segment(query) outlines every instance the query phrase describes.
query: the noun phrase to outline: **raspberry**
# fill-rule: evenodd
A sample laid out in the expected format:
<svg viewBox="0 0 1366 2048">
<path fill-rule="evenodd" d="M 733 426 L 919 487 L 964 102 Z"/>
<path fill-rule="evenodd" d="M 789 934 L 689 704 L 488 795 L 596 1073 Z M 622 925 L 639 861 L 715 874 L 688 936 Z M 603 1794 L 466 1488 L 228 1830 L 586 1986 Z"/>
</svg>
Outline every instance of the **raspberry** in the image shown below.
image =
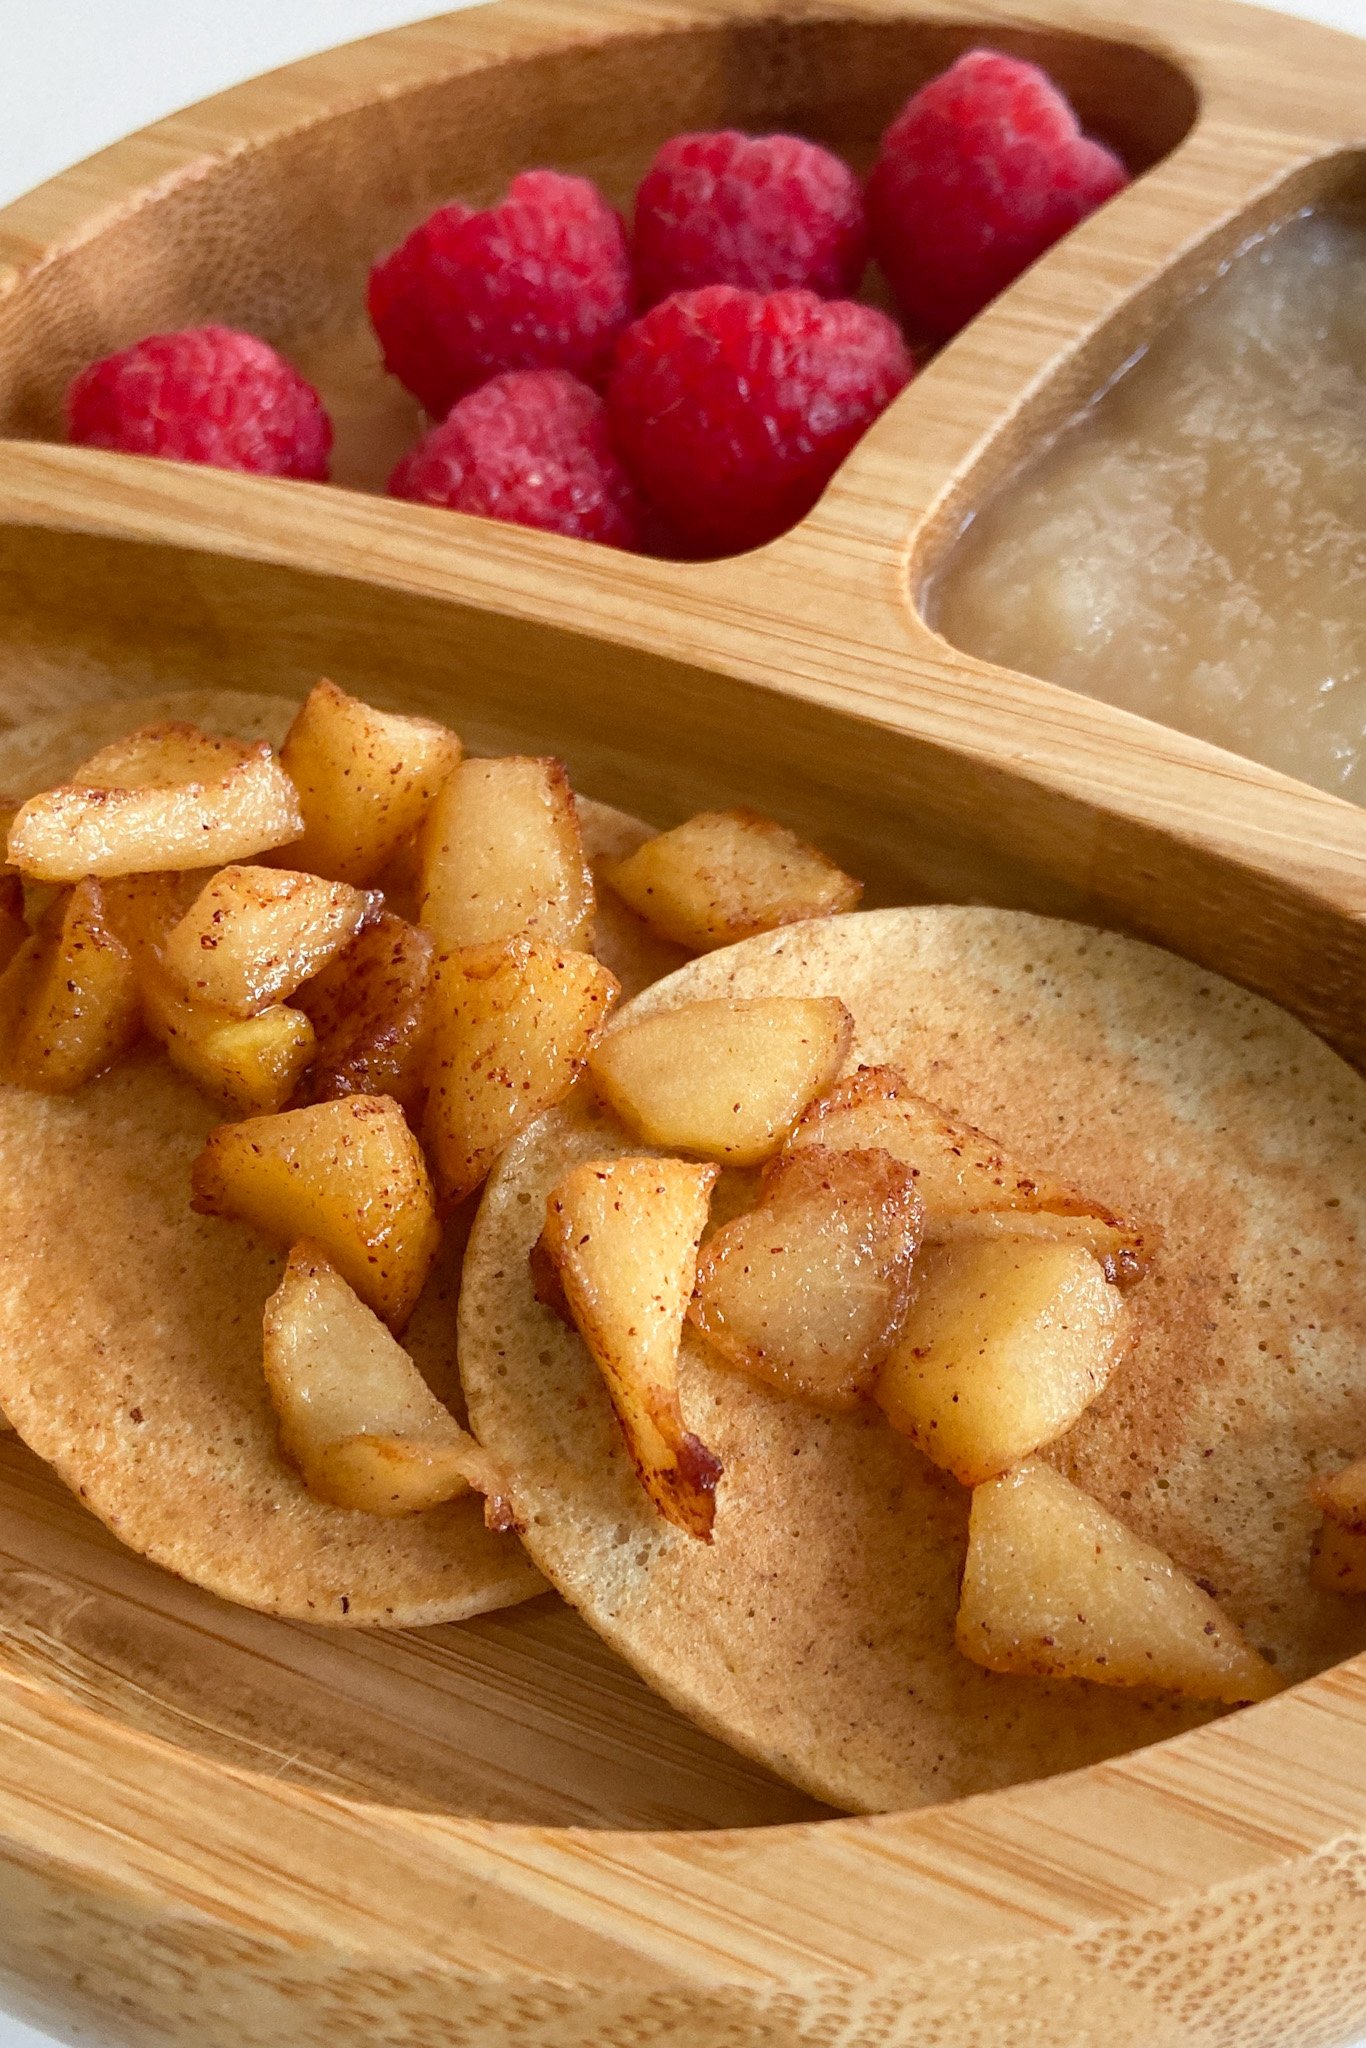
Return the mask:
<svg viewBox="0 0 1366 2048">
<path fill-rule="evenodd" d="M 436 419 L 462 395 L 504 369 L 560 368 L 598 383 L 605 377 L 615 336 L 633 315 L 633 285 L 622 222 L 590 181 L 535 169 L 514 178 L 502 203 L 478 213 L 456 202 L 437 210 L 371 272 L 367 306 L 388 367 Z"/>
<path fill-rule="evenodd" d="M 725 285 L 671 295 L 629 328 L 620 341 L 607 401 L 617 442 L 642 487 L 655 500 L 684 543 L 711 552 L 737 551 L 769 540 L 808 510 L 845 454 L 910 377 L 913 368 L 897 328 L 884 314 L 850 301 L 828 301 L 800 289 L 763 295 Z"/>
<path fill-rule="evenodd" d="M 938 339 L 953 334 L 1058 239 L 1127 183 L 1127 172 L 1112 151 L 1083 135 L 1069 102 L 1038 67 L 984 48 L 970 52 L 911 97 L 886 132 L 867 190 L 874 250 L 912 327 Z"/>
<path fill-rule="evenodd" d="M 565 371 L 544 370 L 505 372 L 458 401 L 447 416 L 397 466 L 388 485 L 391 495 L 627 548 L 640 545 L 641 511 L 635 488 L 612 448 L 605 404 L 599 395 Z"/>
<path fill-rule="evenodd" d="M 866 263 L 867 233 L 859 179 L 841 160 L 815 144 L 784 134 L 755 138 L 729 131 L 678 135 L 660 148 L 636 196 L 633 254 L 640 301 L 647 306 L 675 291 L 721 283 L 765 292 L 800 286 L 830 297 L 846 297 L 856 291 Z"/>
<path fill-rule="evenodd" d="M 216 325 L 147 336 L 131 347 L 90 364 L 73 379 L 66 394 L 68 437 L 75 444 L 271 475 L 325 481 L 332 440 L 332 425 L 317 393 L 269 344 L 252 335 Z"/>
</svg>

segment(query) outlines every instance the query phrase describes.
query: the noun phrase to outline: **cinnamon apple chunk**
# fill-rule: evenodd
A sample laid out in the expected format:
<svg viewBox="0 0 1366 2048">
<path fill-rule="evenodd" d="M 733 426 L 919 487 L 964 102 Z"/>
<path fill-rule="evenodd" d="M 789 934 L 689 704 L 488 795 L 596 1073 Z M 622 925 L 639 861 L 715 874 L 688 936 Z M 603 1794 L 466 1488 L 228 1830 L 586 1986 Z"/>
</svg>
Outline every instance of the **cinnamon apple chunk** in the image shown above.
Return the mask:
<svg viewBox="0 0 1366 2048">
<path fill-rule="evenodd" d="M 353 1096 L 222 1126 L 211 1132 L 191 1171 L 192 1205 L 199 1213 L 235 1218 L 286 1245 L 305 1238 L 316 1243 L 340 1275 L 397 1333 L 403 1328 L 423 1286 L 441 1240 L 432 1188 L 420 1148 L 397 1103 L 388 1097 Z"/>
<path fill-rule="evenodd" d="M 245 859 L 296 838 L 303 825 L 295 788 L 264 741 L 251 743 L 212 737 L 185 723 L 147 726 L 99 751 L 74 772 L 69 783 L 30 798 L 16 813 L 8 834 L 8 860 L 32 879 L 57 882 L 213 865 Z"/>
<path fill-rule="evenodd" d="M 428 816 L 423 835 L 420 922 L 442 950 L 504 942 L 523 934 L 574 948 L 585 946 L 591 937 L 594 896 L 592 873 L 585 856 L 573 792 L 563 763 L 551 758 L 507 757 L 465 760 L 444 784 Z"/>
<path fill-rule="evenodd" d="M 709 1344 L 728 1363 L 820 1407 L 850 1408 L 869 1390 L 905 1319 L 911 1298 L 913 1260 L 921 1240 L 923 1211 L 908 1169 L 881 1151 L 836 1152 L 810 1146 L 778 1160 L 766 1175 L 758 1204 L 711 1236 L 699 1259 L 696 1290 L 687 1314 Z"/>
<path fill-rule="evenodd" d="M 834 1078 L 852 1043 L 853 1020 L 843 1003 L 833 998 L 772 997 L 697 1001 L 618 1024 L 595 1048 L 588 1062 L 596 1090 L 635 1136 L 667 1149 L 677 1149 L 733 1166 L 757 1165 L 777 1151 L 800 1112 Z"/>
<path fill-rule="evenodd" d="M 375 1313 L 356 1294 L 317 1245 L 306 1240 L 292 1246 L 280 1285 L 267 1302 L 264 1317 L 264 1369 L 283 1451 L 315 1496 L 338 1507 L 387 1516 L 415 1513 L 490 1483 L 491 1461 L 430 1390 L 412 1360 Z"/>
<path fill-rule="evenodd" d="M 625 859 L 602 865 L 603 879 L 656 933 L 696 952 L 706 952 L 794 922 L 850 911 L 857 906 L 863 887 L 808 841 L 752 809 L 699 813 L 679 826 L 652 838 Z"/>
<path fill-rule="evenodd" d="M 1015 1236 L 1035 1234 L 1051 1242 L 1070 1242 L 1090 1250 L 1117 1284 L 1128 1287 L 1143 1276 L 1155 1248 L 1155 1234 L 1124 1220 L 1068 1182 L 1012 1158 L 996 1140 L 913 1091 L 897 1068 L 859 1068 L 807 1108 L 788 1141 L 793 1149 L 810 1143 L 836 1149 L 876 1147 L 904 1162 L 914 1171 L 926 1213 L 926 1241 L 932 1243 L 991 1237 L 1004 1232 Z"/>
<path fill-rule="evenodd" d="M 699 1244 L 718 1168 L 667 1159 L 628 1158 L 582 1164 L 569 1172 L 548 1197 L 541 1247 L 560 1281 L 567 1309 L 603 1377 L 639 1481 L 661 1515 L 692 1538 L 711 1541 L 720 1461 L 688 1430 L 681 1408 L 678 1365 L 685 1310 L 693 1288 Z"/>
<path fill-rule="evenodd" d="M 577 1079 L 620 991 L 614 976 L 592 956 L 524 936 L 503 946 L 469 947 L 445 955 L 438 961 L 432 1000 L 433 1029 L 427 1072 L 429 1087 L 423 1130 L 443 1204 L 452 1207 L 480 1184 L 501 1152 L 537 1116 L 564 1097 Z"/>
<path fill-rule="evenodd" d="M 1276 1673 L 1206 1592 L 1164 1552 L 1141 1539 L 1090 1496 L 1037 1459 L 976 1489 L 972 1498 L 968 1551 L 956 1628 L 957 1646 L 967 1657 L 993 1671 L 1039 1677 L 1084 1679 L 1112 1686 L 1155 1686 L 1193 1698 L 1238 1705 L 1264 1699 L 1283 1687 Z"/>
<path fill-rule="evenodd" d="M 310 1019 L 291 1006 L 276 1002 L 252 1017 L 241 1018 L 214 1005 L 194 1001 L 181 994 L 157 958 L 142 958 L 137 969 L 144 1021 L 150 1034 L 162 1044 L 172 1064 L 199 1088 L 241 1114 L 278 1112 L 291 1100 L 313 1062 L 315 1039 Z"/>
<path fill-rule="evenodd" d="M 1123 1299 L 1090 1252 L 1081 1247 L 1014 1235 L 925 1247 L 917 1263 L 915 1297 L 899 1339 L 879 1373 L 876 1396 L 889 1421 L 935 1463 L 969 1487 L 1001 1474 L 1065 1432 L 1103 1389 L 1121 1353 Z"/>
<path fill-rule="evenodd" d="M 1327 1515 L 1314 1541 L 1309 1574 L 1311 1583 L 1323 1590 L 1345 1594 L 1366 1594 L 1366 1528 L 1346 1525 Z"/>
<path fill-rule="evenodd" d="M 1312 1498 L 1330 1519 L 1344 1527 L 1354 1529 L 1366 1528 L 1366 1458 L 1360 1458 L 1334 1474 L 1318 1477 L 1311 1488 Z"/>
<path fill-rule="evenodd" d="M 323 679 L 315 686 L 295 717 L 281 749 L 281 764 L 297 788 L 304 821 L 303 836 L 289 849 L 294 866 L 314 874 L 361 887 L 373 885 L 423 821 L 435 797 L 461 759 L 461 741 L 449 728 L 428 719 L 381 712 Z"/>
<path fill-rule="evenodd" d="M 229 865 L 214 874 L 165 940 L 161 958 L 169 979 L 190 999 L 211 1004 L 238 1017 L 255 1016 L 272 1003 L 285 1000 L 338 955 L 377 907 L 368 895 L 353 887 L 307 873 L 262 866 Z"/>
<path fill-rule="evenodd" d="M 0 976 L 0 1074 L 15 1085 L 46 1093 L 70 1092 L 96 1077 L 130 1048 L 141 1027 L 139 994 L 131 955 L 108 921 L 99 882 L 86 879 L 56 899 Z"/>
<path fill-rule="evenodd" d="M 417 1114 L 426 1096 L 425 1069 L 430 1038 L 433 949 L 429 935 L 387 911 L 362 929 L 325 970 L 299 989 L 292 1000 L 310 1019 L 317 1039 L 312 1064 L 299 1093 L 303 1102 L 325 1101 L 352 1094 L 390 1095 L 411 1115 Z"/>
</svg>

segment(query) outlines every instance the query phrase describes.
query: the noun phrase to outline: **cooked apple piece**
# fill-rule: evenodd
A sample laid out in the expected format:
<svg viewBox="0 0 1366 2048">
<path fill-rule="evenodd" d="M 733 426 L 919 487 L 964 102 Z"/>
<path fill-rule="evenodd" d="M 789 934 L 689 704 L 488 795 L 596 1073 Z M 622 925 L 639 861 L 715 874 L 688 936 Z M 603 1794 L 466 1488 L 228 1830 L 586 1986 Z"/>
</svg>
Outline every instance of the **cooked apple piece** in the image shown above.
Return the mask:
<svg viewBox="0 0 1366 2048">
<path fill-rule="evenodd" d="M 191 999 L 212 1004 L 238 1017 L 255 1016 L 270 1004 L 288 998 L 305 981 L 325 968 L 356 934 L 373 905 L 371 897 L 347 884 L 325 880 L 312 874 L 262 866 L 229 865 L 216 873 L 166 939 L 161 959 L 168 975 Z"/>
<path fill-rule="evenodd" d="M 90 758 L 67 784 L 34 797 L 22 806 L 10 828 L 8 860 L 35 880 L 62 881 L 210 865 L 247 858 L 296 838 L 303 824 L 294 787 L 266 744 L 213 739 L 189 725 L 170 724 L 145 728 Z"/>
<path fill-rule="evenodd" d="M 578 1077 L 619 993 L 615 977 L 592 956 L 523 936 L 505 946 L 469 947 L 439 959 L 432 1001 L 434 1024 L 427 1074 L 429 1090 L 423 1131 L 443 1205 L 450 1208 L 479 1185 L 505 1147 L 537 1116 L 564 1097 Z"/>
<path fill-rule="evenodd" d="M 400 1515 L 422 1510 L 461 1494 L 487 1475 L 488 1457 L 431 1392 L 418 1369 L 377 1315 L 362 1302 L 317 1245 L 304 1240 L 291 1249 L 282 1281 L 265 1306 L 263 1369 L 278 1422 L 282 1449 L 316 1497 L 340 1507 L 381 1515 Z"/>
<path fill-rule="evenodd" d="M 410 1115 L 419 1111 L 425 1095 L 425 1067 L 430 1039 L 433 948 L 429 934 L 387 912 L 365 927 L 323 972 L 298 990 L 293 1002 L 311 1019 L 317 1039 L 313 1063 L 300 1092 L 303 1102 L 318 1102 L 354 1094 L 391 1095 Z"/>
<path fill-rule="evenodd" d="M 295 865 L 318 875 L 361 886 L 374 883 L 408 836 L 420 826 L 437 792 L 461 760 L 461 742 L 455 733 L 435 721 L 378 711 L 325 680 L 316 685 L 296 715 L 281 749 L 281 763 L 298 790 L 304 821 L 303 838 L 290 849 Z"/>
<path fill-rule="evenodd" d="M 1326 1515 L 1314 1543 L 1309 1574 L 1311 1583 L 1326 1591 L 1348 1594 L 1366 1593 L 1366 1528 L 1345 1525 Z"/>
<path fill-rule="evenodd" d="M 0 871 L 0 973 L 7 967 L 31 934 L 25 915 L 25 900 L 22 880 L 16 871 L 7 867 Z"/>
<path fill-rule="evenodd" d="M 1008 1470 L 1068 1429 L 1103 1388 L 1120 1354 L 1123 1300 L 1091 1253 L 1083 1248 L 1029 1237 L 1004 1237 L 926 1247 L 917 1262 L 914 1300 L 897 1342 L 877 1378 L 876 1398 L 894 1427 L 962 1483 L 971 1487 Z"/>
<path fill-rule="evenodd" d="M 1334 1474 L 1321 1477 L 1314 1482 L 1311 1491 L 1313 1499 L 1329 1518 L 1345 1527 L 1355 1529 L 1366 1528 L 1366 1458 L 1361 1458 Z"/>
<path fill-rule="evenodd" d="M 294 1007 L 275 1003 L 254 1017 L 240 1018 L 227 1011 L 183 996 L 154 957 L 139 962 L 138 975 L 144 1020 L 150 1034 L 163 1045 L 173 1065 L 207 1093 L 242 1113 L 274 1114 L 292 1099 L 311 1066 L 316 1043 L 310 1020 Z"/>
<path fill-rule="evenodd" d="M 424 832 L 420 921 L 442 950 L 505 942 L 520 934 L 575 948 L 587 946 L 592 934 L 593 878 L 585 857 L 573 793 L 563 763 L 549 758 L 508 757 L 466 760 L 446 782 L 431 809 Z"/>
<path fill-rule="evenodd" d="M 137 1038 L 141 1024 L 139 994 L 131 955 L 107 921 L 99 882 L 86 879 L 52 903 L 34 935 L 26 940 L 0 977 L 0 1038 L 4 1078 L 19 1086 L 48 1093 L 70 1092 L 96 1077 L 119 1058 Z"/>
<path fill-rule="evenodd" d="M 1140 1279 L 1152 1256 L 1153 1235 L 1127 1223 L 1070 1184 L 1012 1160 L 994 1139 L 967 1123 L 950 1119 L 938 1105 L 915 1093 L 895 1068 L 860 1068 L 811 1105 L 794 1128 L 789 1147 L 880 1148 L 913 1168 L 926 1210 L 926 1242 L 1036 1233 L 1050 1241 L 1075 1243 L 1091 1251 L 1105 1269 L 1107 1277 L 1123 1287 Z"/>
<path fill-rule="evenodd" d="M 726 1362 L 824 1408 L 849 1408 L 868 1390 L 901 1329 L 911 1298 L 913 1260 L 921 1239 L 923 1211 L 907 1168 L 883 1152 L 837 1152 L 808 1147 L 775 1163 L 765 1178 L 758 1205 L 710 1237 L 702 1252 L 689 1317 Z"/>
<path fill-rule="evenodd" d="M 728 1165 L 754 1165 L 778 1150 L 798 1114 L 837 1072 L 852 1042 L 853 1019 L 837 998 L 776 998 L 701 1000 L 621 1024 L 598 1044 L 589 1060 L 593 1081 L 601 1096 L 635 1135 L 661 1147 L 694 1153 Z"/>
<path fill-rule="evenodd" d="M 973 1491 L 968 1549 L 955 1637 L 962 1653 L 990 1670 L 1019 1675 L 1080 1678 L 1114 1686 L 1156 1686 L 1194 1698 L 1240 1704 L 1268 1698 L 1284 1683 L 1204 1590 L 1165 1553 L 1142 1540 L 1083 1491 L 1041 1461 L 1034 1461 Z"/>
<path fill-rule="evenodd" d="M 857 906 L 863 887 L 806 840 L 757 812 L 741 809 L 699 813 L 676 828 L 651 838 L 627 859 L 602 865 L 603 880 L 657 933 L 696 952 L 706 952 L 794 922 L 850 911 Z"/>
<path fill-rule="evenodd" d="M 111 878 L 102 883 L 106 912 L 111 924 L 130 951 L 140 973 L 148 958 L 159 959 L 166 939 L 196 899 L 215 870 L 199 869 L 176 871 L 155 871 Z"/>
<path fill-rule="evenodd" d="M 432 1188 L 420 1148 L 397 1103 L 388 1097 L 352 1097 L 224 1125 L 211 1132 L 192 1170 L 192 1207 L 204 1214 L 233 1217 L 286 1244 L 305 1238 L 315 1242 L 345 1280 L 397 1333 L 405 1326 L 441 1242 Z"/>
<path fill-rule="evenodd" d="M 678 1362 L 685 1310 L 693 1288 L 699 1244 L 717 1167 L 666 1159 L 627 1158 L 582 1164 L 566 1175 L 548 1197 L 542 1248 L 559 1277 L 569 1312 L 603 1377 L 641 1484 L 661 1515 L 694 1539 L 711 1541 L 720 1462 L 686 1427 L 680 1404 Z"/>
</svg>

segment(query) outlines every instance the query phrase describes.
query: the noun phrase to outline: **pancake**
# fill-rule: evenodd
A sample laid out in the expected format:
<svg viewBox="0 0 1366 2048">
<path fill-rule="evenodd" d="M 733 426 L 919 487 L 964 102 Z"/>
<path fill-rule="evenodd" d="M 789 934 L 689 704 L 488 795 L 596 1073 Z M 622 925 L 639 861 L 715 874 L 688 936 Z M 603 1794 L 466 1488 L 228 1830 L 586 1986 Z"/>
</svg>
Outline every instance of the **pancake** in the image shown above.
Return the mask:
<svg viewBox="0 0 1366 2048">
<path fill-rule="evenodd" d="M 1163 1233 L 1151 1273 L 1133 1295 L 1133 1348 L 1102 1396 L 1048 1455 L 1061 1470 L 1199 1577 L 1289 1679 L 1300 1679 L 1366 1643 L 1366 1609 L 1309 1585 L 1310 1475 L 1366 1448 L 1366 1084 L 1290 1016 L 1213 975 L 1150 946 L 1073 924 L 984 908 L 930 907 L 865 913 L 791 928 L 697 960 L 631 1005 L 636 1017 L 702 996 L 838 995 L 857 1024 L 849 1065 L 895 1063 L 918 1090 L 1036 1164 Z M 473 1429 L 510 1466 L 527 1549 L 559 1590 L 665 1696 L 708 1728 L 818 1797 L 856 1811 L 914 1807 L 1082 1766 L 1198 1724 L 1216 1711 L 1162 1694 L 989 1674 L 960 1656 L 951 1641 L 970 1497 L 869 1412 L 821 1416 L 725 1368 L 688 1333 L 681 1383 L 687 1423 L 724 1461 L 712 1547 L 660 1522 L 633 1477 L 602 1383 L 579 1339 L 533 1299 L 526 1265 L 551 1186 L 578 1161 L 639 1150 L 583 1092 L 525 1134 L 492 1176 L 471 1240 L 460 1300 L 461 1368 Z"/>
<path fill-rule="evenodd" d="M 54 1098 L 0 1086 L 0 1409 L 29 1445 L 127 1545 L 162 1566 L 224 1597 L 280 1616 L 353 1625 L 410 1626 L 458 1619 L 543 1592 L 545 1584 L 514 1537 L 488 1533 L 477 1496 L 398 1520 L 350 1513 L 316 1502 L 280 1455 L 261 1368 L 261 1311 L 283 1268 L 282 1254 L 242 1227 L 192 1215 L 188 1202 L 188 1167 L 222 1113 L 147 1047 L 84 1091 Z M 0 788 L 18 798 L 54 784 L 97 747 L 144 723 L 188 718 L 214 733 L 281 740 L 296 705 L 248 693 L 196 692 L 92 706 L 0 735 Z M 454 1231 L 404 1339 L 437 1393 L 461 1412 L 453 1346 L 460 1249 Z M 628 917 L 609 915 L 606 951 L 634 989 L 675 959 Z M 647 836 L 648 828 L 603 806 L 582 805 L 589 855 L 615 855 Z"/>
</svg>

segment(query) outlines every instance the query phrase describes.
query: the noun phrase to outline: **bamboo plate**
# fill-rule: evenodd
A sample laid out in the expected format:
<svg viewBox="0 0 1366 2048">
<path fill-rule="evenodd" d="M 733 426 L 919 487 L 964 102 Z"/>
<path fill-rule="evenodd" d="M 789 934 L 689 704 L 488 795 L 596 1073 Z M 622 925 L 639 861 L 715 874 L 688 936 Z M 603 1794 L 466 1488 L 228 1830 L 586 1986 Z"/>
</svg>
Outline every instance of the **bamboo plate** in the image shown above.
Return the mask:
<svg viewBox="0 0 1366 2048">
<path fill-rule="evenodd" d="M 0 711 L 7 722 L 78 700 L 208 683 L 300 694 L 322 671 L 368 696 L 449 715 L 473 742 L 563 753 L 580 788 L 665 823 L 705 803 L 745 798 L 805 828 L 871 884 L 870 901 L 982 897 L 1137 929 L 1282 1000 L 1358 1063 L 1366 1058 L 1366 813 L 1191 739 L 956 653 L 917 620 L 912 593 L 967 505 L 1136 346 L 1249 229 L 1315 200 L 1358 206 L 1365 190 L 1366 45 L 1216 0 L 1146 0 L 1139 34 L 1122 0 L 1040 0 L 1027 20 L 1003 5 L 884 0 L 500 2 L 298 64 L 154 126 L 0 214 Z M 1023 2048 L 1245 2048 L 1330 2043 L 1366 2018 L 1366 1657 L 1194 1734 L 1069 1777 L 875 1821 L 833 1818 L 681 1722 L 551 1600 L 451 1630 L 343 1638 L 231 1610 L 124 1554 L 12 1440 L 0 1450 L 0 1998 L 42 2023 L 122 2043 L 234 2047 L 727 2048 Z M 70 372 L 149 328 L 217 317 L 268 333 L 316 375 L 338 415 L 341 479 L 373 483 L 415 421 L 383 378 L 357 318 L 365 266 L 407 223 L 448 194 L 491 195 L 524 163 L 550 162 L 598 176 L 620 201 L 663 136 L 683 126 L 797 127 L 864 160 L 905 92 L 982 37 L 1039 58 L 1145 177 L 1045 258 L 939 357 L 859 446 L 810 518 L 761 554 L 699 568 L 650 562 L 367 496 L 47 446 Z"/>
</svg>

